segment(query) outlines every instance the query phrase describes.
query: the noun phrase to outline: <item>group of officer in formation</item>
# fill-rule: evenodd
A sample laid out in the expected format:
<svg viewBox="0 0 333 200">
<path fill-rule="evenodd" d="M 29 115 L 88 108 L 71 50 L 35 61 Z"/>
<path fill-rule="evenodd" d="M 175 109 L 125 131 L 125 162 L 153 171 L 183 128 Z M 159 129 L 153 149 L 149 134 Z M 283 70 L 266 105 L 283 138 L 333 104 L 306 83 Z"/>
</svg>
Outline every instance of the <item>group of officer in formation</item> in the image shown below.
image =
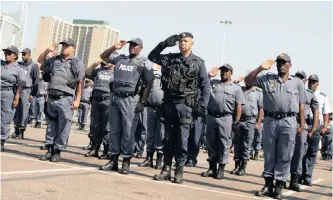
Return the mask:
<svg viewBox="0 0 333 200">
<path fill-rule="evenodd" d="M 232 80 L 233 67 L 229 64 L 213 68 L 207 73 L 204 61 L 192 53 L 193 37 L 191 33 L 185 32 L 170 37 L 159 43 L 149 54 L 147 58 L 140 54 L 144 43 L 138 38 L 128 41 L 119 41 L 100 55 L 100 60 L 86 68 L 80 59 L 75 56 L 76 44 L 71 38 L 54 44 L 42 53 L 37 61 L 40 65 L 30 60 L 31 52 L 28 48 L 22 51 L 23 62 L 18 62 L 19 50 L 14 46 L 3 49 L 6 60 L 1 62 L 1 151 L 4 151 L 4 143 L 9 138 L 10 124 L 14 118 L 15 131 L 12 138 L 22 138 L 27 125 L 30 101 L 41 98 L 38 102 L 39 114 L 44 111 L 47 121 L 45 146 L 40 147 L 48 151 L 38 159 L 46 161 L 59 162 L 61 152 L 67 147 L 74 109 L 78 109 L 79 130 L 85 129 L 87 114 L 91 105 L 89 144 L 85 156 L 110 160 L 104 165 L 99 167 L 100 170 L 111 171 L 128 174 L 130 169 L 130 160 L 135 155 L 140 158 L 146 141 L 146 158 L 139 166 L 162 170 L 152 178 L 156 180 L 172 180 L 176 183 L 182 184 L 184 166 L 192 167 L 196 166 L 201 134 L 205 132 L 209 169 L 200 175 L 223 180 L 225 166 L 229 163 L 228 157 L 231 146 L 234 145 L 234 156 L 235 168 L 230 173 L 242 176 L 246 174 L 246 167 L 252 156 L 257 160 L 262 136 L 264 156 L 264 173 L 265 185 L 256 195 L 281 199 L 288 174 L 291 174 L 289 189 L 301 192 L 299 184 L 310 185 L 320 139 L 323 141 L 322 155 L 324 159 L 331 159 L 332 130 L 329 124 L 329 115 L 331 111 L 327 96 L 318 90 L 319 78 L 316 74 L 308 77 L 302 70 L 291 76 L 289 71 L 292 65 L 290 55 L 282 53 L 275 59 L 267 60 L 245 77 Z M 180 53 L 160 54 L 163 50 L 178 44 Z M 129 42 L 129 55 L 118 54 L 117 50 L 121 49 Z M 261 73 L 272 67 L 276 63 L 277 73 Z M 173 179 L 171 173 L 173 158 L 175 162 L 175 171 Z M 118 169 L 118 157 L 122 156 L 122 167 Z M 102 144 L 104 148 L 102 155 L 98 155 Z M 37 118 L 36 127 L 40 127 L 40 119 Z M 245 86 L 238 85 L 240 81 L 245 81 Z M 154 166 L 153 159 L 156 151 L 156 162 Z M 60 43 L 61 53 L 56 53 Z M 212 79 L 220 73 L 220 79 Z M 308 90 L 304 87 L 308 80 Z"/>
</svg>

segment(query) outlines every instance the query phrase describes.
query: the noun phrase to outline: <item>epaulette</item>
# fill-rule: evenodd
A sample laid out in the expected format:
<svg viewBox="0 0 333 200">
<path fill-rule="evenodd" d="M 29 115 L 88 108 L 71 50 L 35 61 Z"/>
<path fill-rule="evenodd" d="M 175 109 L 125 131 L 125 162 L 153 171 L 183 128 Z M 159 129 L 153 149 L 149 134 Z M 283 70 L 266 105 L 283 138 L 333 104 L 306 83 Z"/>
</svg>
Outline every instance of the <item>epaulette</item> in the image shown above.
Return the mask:
<svg viewBox="0 0 333 200">
<path fill-rule="evenodd" d="M 297 77 L 295 75 L 291 75 L 291 77 Z"/>
<path fill-rule="evenodd" d="M 315 92 L 309 89 L 306 90 L 312 94 Z"/>
<path fill-rule="evenodd" d="M 262 92 L 262 89 L 258 87 L 255 87 L 256 90 L 260 92 Z"/>
<path fill-rule="evenodd" d="M 319 93 L 325 97 L 327 96 L 325 93 L 321 92 Z"/>
</svg>

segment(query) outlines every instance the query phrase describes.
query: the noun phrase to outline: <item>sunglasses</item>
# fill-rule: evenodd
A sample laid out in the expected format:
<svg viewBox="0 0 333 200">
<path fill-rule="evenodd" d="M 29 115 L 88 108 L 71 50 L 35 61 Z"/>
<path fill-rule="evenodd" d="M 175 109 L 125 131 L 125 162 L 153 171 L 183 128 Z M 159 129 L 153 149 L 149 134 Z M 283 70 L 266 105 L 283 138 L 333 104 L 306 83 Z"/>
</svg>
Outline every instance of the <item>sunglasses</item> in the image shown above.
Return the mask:
<svg viewBox="0 0 333 200">
<path fill-rule="evenodd" d="M 4 54 L 6 55 L 10 55 L 15 54 L 13 52 L 9 51 L 5 51 Z"/>
</svg>

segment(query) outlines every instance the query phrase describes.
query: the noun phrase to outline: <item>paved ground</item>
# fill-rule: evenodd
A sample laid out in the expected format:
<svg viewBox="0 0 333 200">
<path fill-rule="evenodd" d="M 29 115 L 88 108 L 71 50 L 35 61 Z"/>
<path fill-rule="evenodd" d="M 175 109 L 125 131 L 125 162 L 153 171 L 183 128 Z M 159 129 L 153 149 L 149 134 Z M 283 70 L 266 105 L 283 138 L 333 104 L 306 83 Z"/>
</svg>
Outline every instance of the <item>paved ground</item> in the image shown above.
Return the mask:
<svg viewBox="0 0 333 200">
<path fill-rule="evenodd" d="M 201 152 L 199 156 L 199 163 L 197 168 L 185 168 L 185 182 L 181 185 L 175 184 L 168 181 L 158 182 L 152 180 L 152 176 L 160 171 L 149 168 L 140 168 L 136 165 L 143 160 L 131 159 L 132 174 L 128 175 L 121 175 L 115 172 L 104 172 L 97 169 L 101 165 L 108 161 L 95 158 L 84 158 L 85 151 L 81 148 L 88 143 L 87 132 L 75 130 L 77 126 L 73 125 L 68 148 L 62 154 L 62 162 L 56 163 L 39 161 L 38 156 L 46 153 L 38 147 L 42 145 L 45 133 L 45 129 L 28 128 L 24 140 L 16 140 L 10 139 L 6 144 L 6 152 L 1 154 L 1 198 L 5 200 L 56 199 L 76 200 L 97 199 L 120 199 L 124 200 L 131 199 L 140 200 L 147 199 L 180 199 L 208 199 L 212 200 L 229 199 L 236 200 L 255 199 L 268 199 L 255 197 L 254 193 L 262 187 L 264 180 L 260 177 L 263 169 L 263 160 L 249 162 L 247 170 L 247 176 L 242 177 L 228 174 L 233 167 L 232 154 L 230 154 L 230 163 L 226 168 L 225 180 L 215 180 L 211 178 L 201 178 L 200 173 L 206 170 L 208 166 L 206 160 L 207 154 Z M 331 162 L 318 160 L 314 173 L 313 183 L 316 183 L 311 187 L 303 187 L 304 191 L 300 193 L 284 190 L 287 199 L 323 200 L 332 198 L 332 174 L 329 170 Z"/>
</svg>

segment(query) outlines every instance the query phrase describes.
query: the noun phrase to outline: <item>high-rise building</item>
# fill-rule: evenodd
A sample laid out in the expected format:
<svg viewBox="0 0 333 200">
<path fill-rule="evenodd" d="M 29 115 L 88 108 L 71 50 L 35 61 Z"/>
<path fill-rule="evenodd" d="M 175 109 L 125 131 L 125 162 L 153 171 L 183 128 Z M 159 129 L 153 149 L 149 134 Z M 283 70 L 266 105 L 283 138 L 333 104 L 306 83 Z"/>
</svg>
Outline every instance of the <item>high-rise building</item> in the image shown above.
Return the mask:
<svg viewBox="0 0 333 200">
<path fill-rule="evenodd" d="M 53 43 L 62 41 L 67 38 L 72 38 L 76 43 L 76 56 L 82 59 L 83 63 L 87 66 L 91 64 L 97 59 L 99 58 L 100 53 L 115 43 L 119 38 L 119 31 L 109 26 L 107 22 L 103 21 L 94 20 L 90 20 L 74 19 L 72 23 L 58 18 L 53 16 L 47 16 L 45 17 L 41 17 L 34 55 L 34 58 L 37 59 L 40 54 Z"/>
<path fill-rule="evenodd" d="M 28 10 L 27 3 L 23 0 L 21 7 L 21 9 L 14 13 L 10 13 L 2 12 L 0 14 L 0 46 L 3 48 L 9 47 L 7 46 L 12 45 L 16 46 L 21 51 L 23 48 L 25 28 L 26 28 L 28 14 Z M 4 56 L 1 52 L 0 57 L 2 59 L 4 59 Z"/>
</svg>

